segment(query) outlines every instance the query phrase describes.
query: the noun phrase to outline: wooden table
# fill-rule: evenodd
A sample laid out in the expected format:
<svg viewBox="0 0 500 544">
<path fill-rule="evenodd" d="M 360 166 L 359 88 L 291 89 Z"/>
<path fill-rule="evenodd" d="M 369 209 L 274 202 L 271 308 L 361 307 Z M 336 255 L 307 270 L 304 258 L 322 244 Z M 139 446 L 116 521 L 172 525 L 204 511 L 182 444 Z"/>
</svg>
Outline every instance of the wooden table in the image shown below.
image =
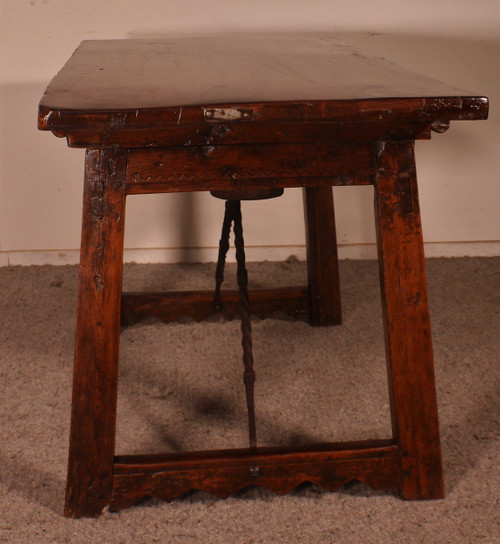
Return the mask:
<svg viewBox="0 0 500 544">
<path fill-rule="evenodd" d="M 284 38 L 258 36 L 250 38 L 218 38 L 84 41 L 45 91 L 39 107 L 39 128 L 66 138 L 71 147 L 86 147 L 83 219 L 70 447 L 65 514 L 74 517 L 98 515 L 107 504 L 113 511 L 133 504 L 146 495 L 172 499 L 193 487 L 224 497 L 249 484 L 261 485 L 284 494 L 305 480 L 332 490 L 355 478 L 377 489 L 398 489 L 404 499 L 440 499 L 444 493 L 424 257 L 415 170 L 414 141 L 448 129 L 451 120 L 486 119 L 488 100 L 415 74 L 382 59 L 363 56 L 349 46 L 325 37 L 291 36 Z M 332 186 L 374 185 L 374 193 L 393 434 L 385 440 L 275 448 L 265 448 L 116 457 L 114 452 L 120 317 L 127 324 L 149 313 L 167 320 L 186 312 L 200 320 L 211 312 L 211 296 L 201 292 L 121 295 L 125 201 L 126 195 L 166 192 L 304 187 L 307 233 L 308 287 L 251 292 L 252 312 L 265 316 L 280 308 L 297 314 L 307 309 L 311 325 L 327 325 L 341 322 Z M 235 313 L 235 294 L 226 294 L 227 314 Z"/>
</svg>

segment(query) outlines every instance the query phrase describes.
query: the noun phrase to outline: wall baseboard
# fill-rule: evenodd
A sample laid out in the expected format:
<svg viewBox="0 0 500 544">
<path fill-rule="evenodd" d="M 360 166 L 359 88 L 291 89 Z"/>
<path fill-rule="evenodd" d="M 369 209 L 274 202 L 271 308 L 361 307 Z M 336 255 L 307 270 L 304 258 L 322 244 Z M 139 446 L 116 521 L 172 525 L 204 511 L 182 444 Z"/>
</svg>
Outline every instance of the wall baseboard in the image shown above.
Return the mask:
<svg viewBox="0 0 500 544">
<path fill-rule="evenodd" d="M 157 248 L 125 249 L 124 261 L 144 264 L 148 263 L 207 262 L 215 262 L 217 255 L 217 247 L 207 248 Z M 0 267 L 11 266 L 56 265 L 73 265 L 79 263 L 79 250 L 27 250 L 25 251 L 0 251 Z M 500 241 L 486 241 L 484 242 L 425 242 L 425 252 L 427 258 L 446 257 L 500 257 Z M 246 251 L 247 261 L 282 261 L 292 256 L 300 260 L 305 260 L 305 246 L 299 246 L 247 247 Z M 377 258 L 376 244 L 339 244 L 339 258 L 356 260 Z M 231 249 L 228 258 L 228 262 L 234 262 L 234 249 Z"/>
</svg>

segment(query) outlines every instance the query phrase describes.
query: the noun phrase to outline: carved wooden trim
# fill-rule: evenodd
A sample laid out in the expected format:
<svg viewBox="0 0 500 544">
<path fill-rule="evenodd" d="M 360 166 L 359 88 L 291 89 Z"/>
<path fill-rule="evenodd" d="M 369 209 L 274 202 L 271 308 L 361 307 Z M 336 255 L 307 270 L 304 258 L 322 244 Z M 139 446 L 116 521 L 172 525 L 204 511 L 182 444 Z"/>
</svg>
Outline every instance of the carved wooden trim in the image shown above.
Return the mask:
<svg viewBox="0 0 500 544">
<path fill-rule="evenodd" d="M 121 316 L 122 326 L 130 326 L 147 317 L 153 316 L 167 323 L 182 316 L 187 316 L 197 321 L 201 321 L 216 313 L 223 315 L 227 319 L 233 319 L 239 315 L 239 296 L 237 290 L 228 290 L 222 291 L 222 297 L 223 309 L 218 312 L 213 308 L 214 290 L 208 291 L 185 291 L 161 293 L 126 293 L 122 295 Z M 284 288 L 251 290 L 249 294 L 252 314 L 262 318 L 268 317 L 279 311 L 300 318 L 307 316 L 307 287 L 286 287 Z"/>
<path fill-rule="evenodd" d="M 110 510 L 118 510 L 129 507 L 145 497 L 154 497 L 170 501 L 192 490 L 204 491 L 224 499 L 247 486 L 262 486 L 280 495 L 288 493 L 304 482 L 314 483 L 332 492 L 351 480 L 362 481 L 374 489 L 394 490 L 400 487 L 400 459 L 398 447 L 390 440 L 282 448 L 257 448 L 253 454 L 249 449 L 146 456 L 125 456 L 116 458 L 114 466 L 113 491 Z"/>
<path fill-rule="evenodd" d="M 316 145 L 296 144 L 220 146 L 199 146 L 146 150 L 140 149 L 130 150 L 127 175 L 127 189 L 129 193 L 136 192 L 136 187 L 140 186 L 141 190 L 147 190 L 147 186 L 163 185 L 173 191 L 193 190 L 196 184 L 201 191 L 204 187 L 212 189 L 233 189 L 251 186 L 260 187 L 284 184 L 290 186 L 303 185 L 306 178 L 323 179 L 333 185 L 372 184 L 375 175 L 374 164 L 375 156 L 373 143 L 365 144 L 325 144 Z"/>
</svg>

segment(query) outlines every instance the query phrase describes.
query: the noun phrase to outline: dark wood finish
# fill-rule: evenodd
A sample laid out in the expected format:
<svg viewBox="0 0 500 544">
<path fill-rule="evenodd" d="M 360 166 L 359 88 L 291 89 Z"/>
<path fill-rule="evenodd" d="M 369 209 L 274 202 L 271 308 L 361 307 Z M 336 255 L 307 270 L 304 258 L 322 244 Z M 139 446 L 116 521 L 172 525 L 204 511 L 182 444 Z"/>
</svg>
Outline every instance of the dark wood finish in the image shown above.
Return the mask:
<svg viewBox="0 0 500 544">
<path fill-rule="evenodd" d="M 63 124 L 52 130 L 56 136 L 67 138 L 68 146 L 76 148 L 101 147 L 145 148 L 175 146 L 190 146 L 231 145 L 243 143 L 252 144 L 300 143 L 321 142 L 362 142 L 391 139 L 430 139 L 433 126 L 441 125 L 440 112 L 424 116 L 420 121 L 375 120 L 371 122 L 356 121 L 328 122 L 303 121 L 298 124 L 270 121 L 265 122 L 241 123 L 236 122 L 210 123 L 201 121 L 197 124 L 175 125 L 159 124 L 156 117 L 150 119 L 151 126 L 146 125 L 135 129 L 128 125 L 123 126 L 112 117 L 97 122 L 93 114 L 82 115 L 77 128 L 68 121 L 69 125 Z M 64 119 L 61 123 L 65 123 L 65 112 L 59 112 L 57 120 Z M 481 111 L 485 108 L 481 102 Z M 161 111 L 155 112 L 161 117 Z M 382 116 L 387 112 L 382 109 Z M 141 111 L 137 118 L 141 118 Z"/>
<path fill-rule="evenodd" d="M 428 306 L 424 251 L 417 188 L 413 142 L 380 142 L 377 160 L 377 175 L 375 187 L 375 207 L 385 335 L 394 439 L 401 446 L 402 460 L 402 497 L 408 499 L 435 499 L 444 497 L 444 490 L 435 384 L 430 322 Z"/>
<path fill-rule="evenodd" d="M 243 111 L 250 110 L 242 104 L 257 103 L 363 99 L 472 96 L 468 92 L 410 71 L 381 58 L 371 57 L 358 52 L 354 47 L 327 36 L 266 36 L 236 36 L 204 38 L 125 40 L 95 40 L 82 42 L 64 68 L 50 84 L 41 102 L 44 107 L 65 110 L 90 111 L 151 109 L 183 106 L 183 116 L 174 120 L 180 123 L 190 112 L 190 107 L 199 105 L 240 104 Z M 241 119 L 251 121 L 250 115 Z"/>
<path fill-rule="evenodd" d="M 210 191 L 210 194 L 214 197 L 219 199 L 232 201 L 237 200 L 243 201 L 250 200 L 264 200 L 276 198 L 283 195 L 285 189 L 281 188 L 268 188 L 264 189 L 235 189 L 227 191 Z"/>
<path fill-rule="evenodd" d="M 126 293 L 122 295 L 121 318 L 123 326 L 130 326 L 147 317 L 153 316 L 167 323 L 177 319 L 182 316 L 187 316 L 197 321 L 201 321 L 219 312 L 225 319 L 233 319 L 239 316 L 239 296 L 237 290 L 223 290 L 222 295 L 223 308 L 221 312 L 214 310 L 214 291 L 192 291 L 161 293 Z M 287 314 L 297 318 L 305 318 L 307 314 L 308 291 L 306 287 L 288 287 L 268 290 L 263 289 L 250 291 L 249 296 L 251 307 L 251 313 L 261 318 L 269 317 L 278 312 Z"/>
<path fill-rule="evenodd" d="M 172 500 L 191 490 L 200 490 L 225 498 L 248 486 L 262 486 L 278 494 L 286 494 L 304 482 L 310 482 L 332 491 L 353 480 L 361 481 L 375 489 L 397 489 L 399 485 L 399 449 L 391 440 L 348 443 L 338 443 L 291 447 L 246 449 L 143 456 L 122 456 L 117 458 L 114 465 L 113 494 L 110 507 L 112 511 L 130 507 L 144 497 L 156 497 L 166 500 Z"/>
<path fill-rule="evenodd" d="M 115 151 L 95 150 L 86 153 L 81 255 L 79 279 L 72 410 L 65 515 L 70 517 L 97 516 L 110 501 L 115 434 L 120 323 L 120 309 L 125 201 L 125 184 L 126 152 L 119 150 Z"/>
<path fill-rule="evenodd" d="M 459 97 L 396 99 L 383 98 L 366 100 L 359 99 L 293 103 L 245 104 L 246 108 L 254 108 L 256 113 L 251 121 L 229 120 L 215 122 L 204 118 L 205 106 L 194 106 L 188 110 L 173 108 L 146 110 L 99 112 L 55 110 L 40 105 L 38 127 L 42 130 L 51 130 L 57 137 L 66 137 L 71 147 L 151 147 L 251 143 L 301 143 L 315 141 L 368 141 L 388 139 L 411 139 L 430 138 L 431 131 L 441 132 L 451 120 L 486 119 L 488 114 L 488 99 L 484 97 Z M 225 108 L 239 109 L 232 104 Z M 182 112 L 181 122 L 177 123 Z"/>
<path fill-rule="evenodd" d="M 254 115 L 250 120 L 228 119 L 215 121 L 204 116 L 207 102 L 188 108 L 172 107 L 100 111 L 55 109 L 40 103 L 38 126 L 39 130 L 52 130 L 60 137 L 73 133 L 102 134 L 96 143 L 105 144 L 122 134 L 128 134 L 127 147 L 132 141 L 134 132 L 140 139 L 145 137 L 144 130 L 167 138 L 166 131 L 171 133 L 169 145 L 205 145 L 229 143 L 276 143 L 281 140 L 280 133 L 293 132 L 289 141 L 310 142 L 313 136 L 320 140 L 329 140 L 331 135 L 341 134 L 347 141 L 365 139 L 359 132 L 359 122 L 365 130 L 371 129 L 368 139 L 387 132 L 392 125 L 406 126 L 409 131 L 421 132 L 430 122 L 436 127 L 438 121 L 486 119 L 488 114 L 488 98 L 480 96 L 452 96 L 428 98 L 360 98 L 267 103 L 228 104 L 219 107 L 238 110 L 244 107 L 253 111 Z M 261 135 L 252 140 L 252 127 L 265 125 L 274 130 L 268 137 Z M 135 147 L 145 147 L 148 140 L 139 140 Z M 155 148 L 155 141 L 151 140 L 149 146 Z M 122 89 L 116 87 L 117 94 Z M 330 96 L 335 97 L 335 89 Z M 342 126 L 348 127 L 344 132 Z"/>
<path fill-rule="evenodd" d="M 244 145 L 199 147 L 195 146 L 165 149 L 137 149 L 129 151 L 127 179 L 127 189 L 128 193 L 147 192 L 158 192 L 158 186 L 160 191 L 225 190 L 246 188 L 289 187 L 305 186 L 307 178 L 311 178 L 316 186 L 322 179 L 325 184 L 336 185 L 371 184 L 375 175 L 374 162 L 373 143 L 363 144 L 355 144 L 277 145 Z"/>
<path fill-rule="evenodd" d="M 120 510 L 147 495 L 172 499 L 194 487 L 225 497 L 244 486 L 257 483 L 283 494 L 305 480 L 333 489 L 356 478 L 377 489 L 399 489 L 405 499 L 438 498 L 444 496 L 424 259 L 412 142 L 446 131 L 453 120 L 487 119 L 488 101 L 486 97 L 457 89 L 400 68 L 382 59 L 370 58 L 333 39 L 292 35 L 160 40 L 119 40 L 83 42 L 46 90 L 39 107 L 38 126 L 68 140 L 69 146 L 90 148 L 87 152 L 70 451 L 65 512 L 66 516 L 97 516 L 105 506 Z M 283 187 L 304 187 L 309 287 L 252 292 L 252 312 L 265 316 L 277 310 L 302 314 L 308 304 L 311 323 L 321 325 L 341 322 L 332 185 L 374 184 L 382 295 L 393 428 L 392 441 L 283 448 L 113 458 L 114 446 L 125 194 L 185 191 L 229 191 L 233 194 L 271 194 Z M 151 314 L 168 321 L 184 314 L 200 320 L 212 313 L 212 292 L 175 293 L 123 295 L 122 320 L 127 325 Z M 236 315 L 235 292 L 224 293 L 226 318 Z"/>
<path fill-rule="evenodd" d="M 331 187 L 312 187 L 304 189 L 304 204 L 306 231 L 306 239 L 309 305 L 309 317 L 311 325 L 337 325 L 341 323 L 341 310 L 340 287 L 333 195 Z"/>
<path fill-rule="evenodd" d="M 297 187 L 314 187 L 321 186 L 325 187 L 358 185 L 355 183 L 350 183 L 354 178 L 347 177 L 320 176 L 322 177 L 286 178 L 265 178 L 259 179 L 248 178 L 241 180 L 238 184 L 242 191 L 264 188 L 269 188 L 284 187 L 288 188 Z M 164 182 L 137 184 L 127 184 L 127 194 L 151 194 L 177 192 L 198 191 L 207 191 L 212 187 L 217 190 L 229 191 L 234 185 L 232 181 L 227 179 L 201 181 L 196 178 L 188 182 L 176 182 L 172 181 Z M 361 185 L 367 185 L 370 183 L 362 182 Z M 364 173 L 360 173 L 361 180 Z M 192 189 L 188 189 L 191 185 Z"/>
<path fill-rule="evenodd" d="M 405 70 L 383 59 L 363 55 L 350 46 L 326 36 L 277 36 L 178 39 L 172 40 L 116 40 L 83 42 L 46 90 L 39 107 L 39 128 L 68 138 L 70 145 L 77 147 L 105 146 L 140 147 L 183 145 L 214 145 L 218 144 L 372 140 L 377 139 L 411 139 L 428 137 L 433 125 L 442 126 L 452 119 L 486 119 L 488 108 L 487 99 Z"/>
</svg>

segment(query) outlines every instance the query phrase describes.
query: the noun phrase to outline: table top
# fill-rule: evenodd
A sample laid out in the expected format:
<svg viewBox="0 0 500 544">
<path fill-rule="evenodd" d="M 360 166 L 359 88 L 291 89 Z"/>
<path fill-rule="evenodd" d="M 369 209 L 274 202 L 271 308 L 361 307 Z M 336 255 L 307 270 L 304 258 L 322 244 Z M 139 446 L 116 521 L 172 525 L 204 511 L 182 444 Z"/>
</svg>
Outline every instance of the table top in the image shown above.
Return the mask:
<svg viewBox="0 0 500 544">
<path fill-rule="evenodd" d="M 386 60 L 360 54 L 351 46 L 326 37 L 251 38 L 194 38 L 151 40 L 99 40 L 82 42 L 68 62 L 50 84 L 41 102 L 44 107 L 63 109 L 96 110 L 158 108 L 193 105 L 313 100 L 340 100 L 399 97 L 475 96 L 470 92 L 458 89 L 404 69 Z"/>
<path fill-rule="evenodd" d="M 179 124 L 204 120 L 213 115 L 221 115 L 221 121 L 231 121 L 243 116 L 251 120 L 276 120 L 290 118 L 307 121 L 318 120 L 353 119 L 359 116 L 381 118 L 391 114 L 394 119 L 401 115 L 413 118 L 438 114 L 445 119 L 478 119 L 487 117 L 488 102 L 485 97 L 447 85 L 433 79 L 412 72 L 384 59 L 367 56 L 349 45 L 325 36 L 288 35 L 279 37 L 269 36 L 186 38 L 152 40 L 99 40 L 82 42 L 66 64 L 49 85 L 40 103 L 38 128 L 56 131 L 72 126 L 90 126 L 91 122 L 106 125 L 105 116 L 116 116 L 116 111 L 128 114 L 120 121 L 141 128 L 140 118 L 149 123 L 154 115 L 143 116 L 145 112 L 160 114 L 163 123 Z M 241 106 L 240 110 L 225 111 L 221 109 L 206 111 L 216 105 Z"/>
</svg>

